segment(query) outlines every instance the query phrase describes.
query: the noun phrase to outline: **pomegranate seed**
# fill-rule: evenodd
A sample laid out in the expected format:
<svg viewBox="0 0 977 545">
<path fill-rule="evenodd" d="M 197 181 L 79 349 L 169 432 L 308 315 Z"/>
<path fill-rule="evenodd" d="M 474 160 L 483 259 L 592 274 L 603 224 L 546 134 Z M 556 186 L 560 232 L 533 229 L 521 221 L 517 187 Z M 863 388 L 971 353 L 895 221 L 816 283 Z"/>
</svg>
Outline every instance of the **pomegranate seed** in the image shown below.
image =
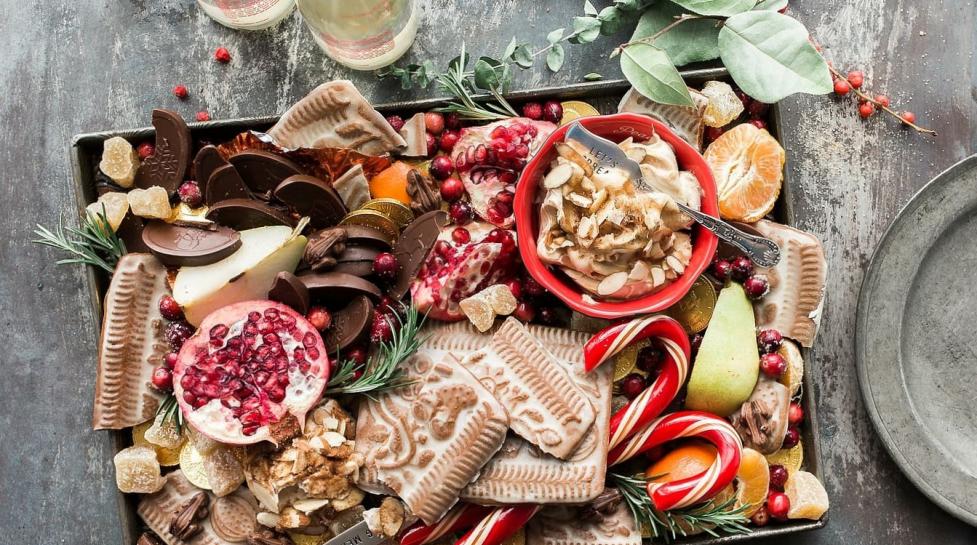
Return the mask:
<svg viewBox="0 0 977 545">
<path fill-rule="evenodd" d="M 558 101 L 548 101 L 543 104 L 543 112 L 542 116 L 544 120 L 554 123 L 559 123 L 563 115 L 563 107 Z"/>
<path fill-rule="evenodd" d="M 522 112 L 523 116 L 533 120 L 538 120 L 542 119 L 543 115 L 543 108 L 541 104 L 537 102 L 531 102 L 523 105 L 522 108 Z"/>
<path fill-rule="evenodd" d="M 712 263 L 711 270 L 712 275 L 720 282 L 725 282 L 730 276 L 732 272 L 732 265 L 729 260 L 717 259 Z"/>
<path fill-rule="evenodd" d="M 864 75 L 862 71 L 856 71 L 858 70 L 848 72 L 847 79 L 851 87 L 855 89 L 859 89 L 862 87 L 864 80 Z"/>
<path fill-rule="evenodd" d="M 198 111 L 195 117 L 198 122 L 203 122 L 208 121 L 211 119 L 209 113 L 206 111 Z"/>
<path fill-rule="evenodd" d="M 228 333 L 230 328 L 223 324 L 219 324 L 212 327 L 209 333 L 211 339 L 224 339 Z"/>
<path fill-rule="evenodd" d="M 454 168 L 454 166 L 450 158 L 444 155 L 439 155 L 432 160 L 429 169 L 430 174 L 437 180 L 441 181 L 447 179 L 451 174 Z"/>
<path fill-rule="evenodd" d="M 525 323 L 529 323 L 534 319 L 536 311 L 534 306 L 528 302 L 523 301 L 518 303 L 517 307 L 513 314 L 517 319 Z"/>
<path fill-rule="evenodd" d="M 787 470 L 783 465 L 777 464 L 773 464 L 769 466 L 769 484 L 770 488 L 782 492 L 789 475 Z"/>
<path fill-rule="evenodd" d="M 172 390 L 173 383 L 172 382 L 172 374 L 170 369 L 166 367 L 158 367 L 154 369 L 151 380 L 154 388 L 161 391 L 168 391 Z"/>
<path fill-rule="evenodd" d="M 800 438 L 799 431 L 797 427 L 789 427 L 785 436 L 783 443 L 782 448 L 791 448 L 795 446 L 799 443 Z"/>
<path fill-rule="evenodd" d="M 641 375 L 636 373 L 632 373 L 623 378 L 620 384 L 620 392 L 630 400 L 632 400 L 639 396 L 646 388 L 647 384 L 645 378 Z"/>
<path fill-rule="evenodd" d="M 455 243 L 461 245 L 466 244 L 471 241 L 470 232 L 466 228 L 462 227 L 456 227 L 452 232 L 452 239 Z"/>
<path fill-rule="evenodd" d="M 442 152 L 451 153 L 455 145 L 460 138 L 459 132 L 455 130 L 446 129 L 441 135 L 439 142 L 439 147 Z"/>
<path fill-rule="evenodd" d="M 739 256 L 731 261 L 731 275 L 732 279 L 742 283 L 744 281 L 753 274 L 753 265 L 749 258 L 743 256 Z"/>
<path fill-rule="evenodd" d="M 144 160 L 153 155 L 155 151 L 155 147 L 153 143 L 147 141 L 140 143 L 137 147 L 137 152 L 140 160 Z"/>
<path fill-rule="evenodd" d="M 834 82 L 834 91 L 837 95 L 842 96 L 847 95 L 851 90 L 851 86 L 848 82 L 843 79 L 838 78 Z"/>
<path fill-rule="evenodd" d="M 226 48 L 221 46 L 216 49 L 214 55 L 215 60 L 221 63 L 229 63 L 231 60 L 231 54 Z"/>
<path fill-rule="evenodd" d="M 392 281 L 396 278 L 399 264 L 397 258 L 391 252 L 381 252 L 376 257 L 373 263 L 372 270 L 375 275 L 381 279 L 388 282 Z"/>
<path fill-rule="evenodd" d="M 449 129 L 453 130 L 457 130 L 461 128 L 461 119 L 459 114 L 453 112 L 445 115 L 445 126 Z"/>
<path fill-rule="evenodd" d="M 185 100 L 189 95 L 187 87 L 181 84 L 175 86 L 172 91 L 177 98 L 181 100 Z"/>
<path fill-rule="evenodd" d="M 794 401 L 789 404 L 788 418 L 788 422 L 790 426 L 797 426 L 803 421 L 804 417 L 804 413 L 803 409 L 798 402 Z"/>
<path fill-rule="evenodd" d="M 203 204 L 203 197 L 198 184 L 194 181 L 187 181 L 180 185 L 178 189 L 178 194 L 180 201 L 192 208 L 197 208 Z"/>
<path fill-rule="evenodd" d="M 332 324 L 332 318 L 329 312 L 322 306 L 312 306 L 306 315 L 306 319 L 320 332 L 327 330 Z"/>
<path fill-rule="evenodd" d="M 765 275 L 752 275 L 745 280 L 743 284 L 744 289 L 747 295 L 751 299 L 756 300 L 761 298 L 767 294 L 769 290 L 769 283 Z"/>
<path fill-rule="evenodd" d="M 783 357 L 776 353 L 770 353 L 766 354 L 763 354 L 760 359 L 760 368 L 762 372 L 770 378 L 777 379 L 783 375 L 787 368 L 787 364 Z"/>
<path fill-rule="evenodd" d="M 404 120 L 401 116 L 395 115 L 391 115 L 386 118 L 386 120 L 391 127 L 392 127 L 394 131 L 398 132 L 402 129 L 405 124 Z"/>
<path fill-rule="evenodd" d="M 184 316 L 182 309 L 172 296 L 168 295 L 163 295 L 159 301 L 159 311 L 163 318 L 172 321 L 182 320 Z"/>
<path fill-rule="evenodd" d="M 465 225 L 471 222 L 474 218 L 474 212 L 470 205 L 464 201 L 455 201 L 449 208 L 449 215 L 454 223 L 457 225 Z"/>
<path fill-rule="evenodd" d="M 766 509 L 770 517 L 782 521 L 787 519 L 787 514 L 790 509 L 790 501 L 788 496 L 782 492 L 773 491 L 768 494 Z"/>
<path fill-rule="evenodd" d="M 776 352 L 782 345 L 783 338 L 780 332 L 774 329 L 765 329 L 760 331 L 757 337 L 758 343 L 758 347 L 763 354 Z"/>
</svg>

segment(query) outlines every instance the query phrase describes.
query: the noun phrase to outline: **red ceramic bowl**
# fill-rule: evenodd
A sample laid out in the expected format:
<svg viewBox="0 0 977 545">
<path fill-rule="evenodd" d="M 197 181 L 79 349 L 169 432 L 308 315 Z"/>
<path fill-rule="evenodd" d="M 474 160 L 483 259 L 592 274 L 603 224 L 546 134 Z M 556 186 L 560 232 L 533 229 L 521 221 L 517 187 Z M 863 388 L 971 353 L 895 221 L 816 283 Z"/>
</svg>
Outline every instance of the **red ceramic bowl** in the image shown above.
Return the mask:
<svg viewBox="0 0 977 545">
<path fill-rule="evenodd" d="M 555 143 L 563 141 L 568 125 L 559 128 L 551 134 L 525 168 L 517 184 L 514 207 L 521 258 L 531 276 L 571 308 L 588 316 L 609 319 L 660 311 L 678 302 L 690 289 L 693 283 L 711 262 L 718 244 L 717 237 L 700 225 L 693 226 L 693 250 L 690 262 L 684 273 L 661 290 L 640 298 L 614 302 L 606 301 L 588 302 L 583 299 L 584 292 L 568 277 L 553 270 L 541 261 L 536 250 L 539 205 L 538 186 L 556 155 Z M 711 169 L 700 153 L 659 121 L 637 114 L 621 113 L 612 115 L 586 117 L 576 120 L 592 132 L 617 143 L 631 136 L 637 141 L 646 140 L 656 133 L 673 147 L 680 169 L 689 171 L 697 178 L 702 190 L 702 212 L 719 217 L 717 192 Z"/>
</svg>

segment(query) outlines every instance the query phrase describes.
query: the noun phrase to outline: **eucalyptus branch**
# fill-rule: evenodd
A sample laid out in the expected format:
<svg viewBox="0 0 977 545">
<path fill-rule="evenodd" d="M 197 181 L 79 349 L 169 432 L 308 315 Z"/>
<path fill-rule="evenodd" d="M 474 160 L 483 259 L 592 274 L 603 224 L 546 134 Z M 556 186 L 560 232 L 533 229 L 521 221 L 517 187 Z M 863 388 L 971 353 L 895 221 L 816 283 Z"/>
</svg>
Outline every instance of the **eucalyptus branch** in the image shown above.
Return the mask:
<svg viewBox="0 0 977 545">
<path fill-rule="evenodd" d="M 685 14 L 675 17 L 675 20 L 650 36 L 627 42 L 616 47 L 608 57 L 613 58 L 622 53 L 624 49 L 630 46 L 638 44 L 646 44 L 650 45 L 660 37 L 683 23 L 691 20 L 706 19 L 714 19 L 718 21 L 722 24 L 722 17 Z"/>
</svg>

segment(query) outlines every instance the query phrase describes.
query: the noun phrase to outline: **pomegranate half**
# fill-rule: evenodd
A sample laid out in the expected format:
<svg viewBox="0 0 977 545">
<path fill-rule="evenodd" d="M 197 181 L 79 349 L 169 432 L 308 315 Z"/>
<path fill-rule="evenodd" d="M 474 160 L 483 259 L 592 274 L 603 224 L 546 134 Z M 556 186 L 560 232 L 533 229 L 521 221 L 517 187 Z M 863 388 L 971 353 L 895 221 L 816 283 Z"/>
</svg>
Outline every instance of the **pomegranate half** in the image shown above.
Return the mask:
<svg viewBox="0 0 977 545">
<path fill-rule="evenodd" d="M 194 335 L 187 340 L 181 349 L 173 371 L 174 392 L 186 419 L 197 431 L 219 442 L 231 444 L 251 444 L 266 440 L 275 442 L 274 428 L 294 416 L 299 427 L 304 426 L 306 412 L 319 400 L 329 378 L 329 362 L 327 352 L 319 333 L 305 318 L 287 306 L 267 300 L 254 300 L 227 305 L 207 315 Z"/>
</svg>

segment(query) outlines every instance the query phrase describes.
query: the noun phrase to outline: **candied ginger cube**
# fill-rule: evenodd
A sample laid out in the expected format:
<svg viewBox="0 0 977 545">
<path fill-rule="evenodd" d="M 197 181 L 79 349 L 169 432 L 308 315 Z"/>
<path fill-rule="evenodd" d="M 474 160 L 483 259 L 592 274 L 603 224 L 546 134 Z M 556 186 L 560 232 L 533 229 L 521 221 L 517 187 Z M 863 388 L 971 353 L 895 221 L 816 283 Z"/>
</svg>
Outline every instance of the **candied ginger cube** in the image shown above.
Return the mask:
<svg viewBox="0 0 977 545">
<path fill-rule="evenodd" d="M 744 110 L 743 104 L 730 85 L 724 82 L 716 81 L 708 81 L 700 92 L 709 99 L 703 115 L 703 123 L 710 127 L 723 127 L 738 117 Z"/>
<path fill-rule="evenodd" d="M 102 172 L 116 183 L 125 188 L 132 187 L 139 164 L 138 155 L 129 142 L 123 138 L 118 136 L 107 139 L 103 144 L 103 152 L 99 167 Z"/>
<path fill-rule="evenodd" d="M 459 305 L 461 309 L 475 327 L 481 332 L 486 332 L 493 326 L 496 316 L 496 314 L 490 302 L 477 294 L 460 301 Z"/>
<path fill-rule="evenodd" d="M 96 218 L 104 212 L 110 226 L 113 231 L 117 230 L 124 219 L 129 210 L 129 206 L 127 194 L 119 192 L 109 192 L 100 196 L 96 202 L 88 205 L 85 209 L 91 217 Z"/>
<path fill-rule="evenodd" d="M 165 448 L 173 449 L 180 446 L 183 441 L 183 437 L 174 420 L 165 418 L 165 413 L 160 412 L 156 417 L 153 424 L 148 428 L 144 434 L 145 439 L 150 443 Z"/>
<path fill-rule="evenodd" d="M 803 471 L 797 471 L 790 474 L 783 490 L 790 500 L 790 508 L 787 515 L 789 519 L 807 519 L 816 520 L 820 519 L 829 507 L 829 501 L 827 493 L 817 477 L 810 473 Z"/>
<path fill-rule="evenodd" d="M 147 446 L 133 446 L 122 450 L 115 455 L 114 460 L 116 471 L 116 480 L 119 490 L 125 493 L 153 493 L 159 491 L 165 483 L 165 479 L 161 475 L 161 471 L 155 450 Z"/>
<path fill-rule="evenodd" d="M 234 449 L 225 447 L 219 447 L 203 457 L 203 465 L 213 492 L 218 497 L 225 496 L 235 491 L 245 480 L 245 475 L 241 462 L 235 454 Z"/>
<path fill-rule="evenodd" d="M 504 284 L 497 284 L 488 287 L 481 291 L 477 296 L 484 298 L 491 306 L 496 315 L 508 315 L 515 311 L 518 305 L 518 301 L 512 293 L 510 289 Z"/>
<path fill-rule="evenodd" d="M 154 186 L 147 189 L 133 189 L 127 194 L 129 205 L 134 215 L 146 218 L 164 219 L 168 219 L 173 215 L 173 211 L 170 205 L 168 193 L 164 188 L 158 186 Z"/>
</svg>

